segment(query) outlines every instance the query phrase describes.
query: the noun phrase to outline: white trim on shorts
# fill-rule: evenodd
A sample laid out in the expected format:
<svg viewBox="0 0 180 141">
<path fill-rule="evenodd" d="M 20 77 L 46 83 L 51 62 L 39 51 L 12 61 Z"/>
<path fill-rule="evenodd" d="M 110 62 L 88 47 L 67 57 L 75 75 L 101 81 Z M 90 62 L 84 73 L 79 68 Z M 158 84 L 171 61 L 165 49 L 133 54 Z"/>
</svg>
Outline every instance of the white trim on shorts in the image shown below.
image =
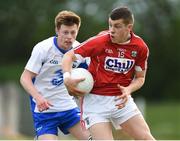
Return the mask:
<svg viewBox="0 0 180 141">
<path fill-rule="evenodd" d="M 93 125 L 98 123 L 105 122 L 111 122 L 115 128 L 116 129 L 121 129 L 120 125 L 136 115 L 141 114 L 132 97 L 130 95 L 128 100 L 126 103 L 125 107 L 121 108 L 123 109 L 118 109 L 115 105 L 122 101 L 115 101 L 116 96 L 105 96 L 92 94 L 88 94 L 84 96 L 83 105 L 83 118 L 85 122 L 85 125 L 87 129 Z"/>
</svg>

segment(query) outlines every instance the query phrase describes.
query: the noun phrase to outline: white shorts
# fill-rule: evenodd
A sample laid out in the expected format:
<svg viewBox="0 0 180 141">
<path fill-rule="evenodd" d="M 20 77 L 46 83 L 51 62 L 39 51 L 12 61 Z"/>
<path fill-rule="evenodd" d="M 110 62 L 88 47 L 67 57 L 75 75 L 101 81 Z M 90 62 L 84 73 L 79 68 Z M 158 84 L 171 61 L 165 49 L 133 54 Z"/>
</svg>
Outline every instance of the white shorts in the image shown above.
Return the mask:
<svg viewBox="0 0 180 141">
<path fill-rule="evenodd" d="M 128 100 L 126 103 L 125 107 L 124 107 L 121 109 L 119 109 L 115 106 L 116 104 L 121 102 L 121 100 L 117 101 L 115 101 L 116 96 L 105 96 L 90 94 L 88 94 L 84 96 L 83 105 L 83 110 L 82 108 L 83 114 L 83 118 L 85 122 L 85 125 L 87 129 L 93 125 L 97 123 L 106 122 L 111 122 L 115 128 L 116 129 L 121 129 L 120 125 L 129 119 L 138 114 L 142 114 L 141 113 L 134 102 L 133 98 L 130 95 Z"/>
</svg>

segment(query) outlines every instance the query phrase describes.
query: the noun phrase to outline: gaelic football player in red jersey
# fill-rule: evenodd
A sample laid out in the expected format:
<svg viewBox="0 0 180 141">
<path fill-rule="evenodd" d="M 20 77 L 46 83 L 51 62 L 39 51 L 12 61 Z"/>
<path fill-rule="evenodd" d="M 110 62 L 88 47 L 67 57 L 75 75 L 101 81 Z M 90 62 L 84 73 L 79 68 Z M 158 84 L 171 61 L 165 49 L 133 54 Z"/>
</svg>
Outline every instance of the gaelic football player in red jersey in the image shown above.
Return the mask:
<svg viewBox="0 0 180 141">
<path fill-rule="evenodd" d="M 134 34 L 132 30 L 134 21 L 133 13 L 126 7 L 119 7 L 112 10 L 109 17 L 109 30 L 101 32 L 100 34 L 96 36 L 91 38 L 83 43 L 73 50 L 69 51 L 64 55 L 62 63 L 64 74 L 64 82 L 68 90 L 72 95 L 76 95 L 80 96 L 84 94 L 75 87 L 80 80 L 81 79 L 72 79 L 70 73 L 73 60 L 84 60 L 85 57 L 90 57 L 91 61 L 88 69 L 91 73 L 95 81 L 94 87 L 90 93 L 84 96 L 83 101 L 82 109 L 83 113 L 83 118 L 85 122 L 85 126 L 90 130 L 93 140 L 111 140 L 113 139 L 111 123 L 113 124 L 115 128 L 120 128 L 128 134 L 133 138 L 139 140 L 155 140 L 151 134 L 150 130 L 141 113 L 134 102 L 131 96 L 135 90 L 136 91 L 142 87 L 145 81 L 145 77 L 147 68 L 147 61 L 149 53 L 148 47 L 142 39 L 138 36 Z"/>
</svg>

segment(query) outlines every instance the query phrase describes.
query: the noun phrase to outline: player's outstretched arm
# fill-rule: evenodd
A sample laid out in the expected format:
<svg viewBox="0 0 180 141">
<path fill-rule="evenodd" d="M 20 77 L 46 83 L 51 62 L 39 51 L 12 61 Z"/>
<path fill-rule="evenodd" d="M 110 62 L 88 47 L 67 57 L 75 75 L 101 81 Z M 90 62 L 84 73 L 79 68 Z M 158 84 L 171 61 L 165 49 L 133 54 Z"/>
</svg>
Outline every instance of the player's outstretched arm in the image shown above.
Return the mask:
<svg viewBox="0 0 180 141">
<path fill-rule="evenodd" d="M 36 100 L 37 106 L 39 111 L 41 112 L 48 109 L 50 106 L 54 106 L 40 94 L 39 93 L 36 88 L 35 88 L 33 84 L 32 79 L 35 78 L 36 74 L 32 72 L 25 69 L 21 76 L 20 81 L 21 84 L 28 94 L 29 94 Z"/>
</svg>

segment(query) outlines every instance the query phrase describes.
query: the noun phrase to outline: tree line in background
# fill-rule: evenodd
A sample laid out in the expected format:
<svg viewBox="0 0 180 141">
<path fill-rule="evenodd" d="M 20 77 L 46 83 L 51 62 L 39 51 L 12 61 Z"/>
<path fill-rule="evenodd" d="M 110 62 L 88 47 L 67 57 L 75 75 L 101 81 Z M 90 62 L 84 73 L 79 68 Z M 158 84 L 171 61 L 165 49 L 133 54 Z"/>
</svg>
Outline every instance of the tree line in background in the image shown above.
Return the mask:
<svg viewBox="0 0 180 141">
<path fill-rule="evenodd" d="M 31 0 L 2 0 L 0 6 L 0 32 L 1 46 L 0 65 L 5 66 L 8 64 L 17 64 L 24 65 L 29 57 L 33 47 L 37 42 L 50 36 L 55 36 L 54 27 L 54 19 L 57 13 L 61 10 L 72 10 L 81 16 L 82 20 L 82 25 L 77 39 L 82 42 L 90 37 L 95 35 L 99 32 L 108 28 L 108 14 L 114 7 L 118 6 L 125 5 L 131 8 L 135 17 L 135 24 L 134 31 L 143 38 L 148 45 L 150 50 L 149 65 L 145 86 L 136 94 L 149 99 L 155 100 L 166 99 L 176 99 L 180 98 L 179 92 L 180 82 L 180 74 L 179 76 L 180 68 L 179 57 L 180 49 L 178 40 L 180 36 L 180 0 L 106 0 L 104 1 L 96 0 Z"/>
</svg>

